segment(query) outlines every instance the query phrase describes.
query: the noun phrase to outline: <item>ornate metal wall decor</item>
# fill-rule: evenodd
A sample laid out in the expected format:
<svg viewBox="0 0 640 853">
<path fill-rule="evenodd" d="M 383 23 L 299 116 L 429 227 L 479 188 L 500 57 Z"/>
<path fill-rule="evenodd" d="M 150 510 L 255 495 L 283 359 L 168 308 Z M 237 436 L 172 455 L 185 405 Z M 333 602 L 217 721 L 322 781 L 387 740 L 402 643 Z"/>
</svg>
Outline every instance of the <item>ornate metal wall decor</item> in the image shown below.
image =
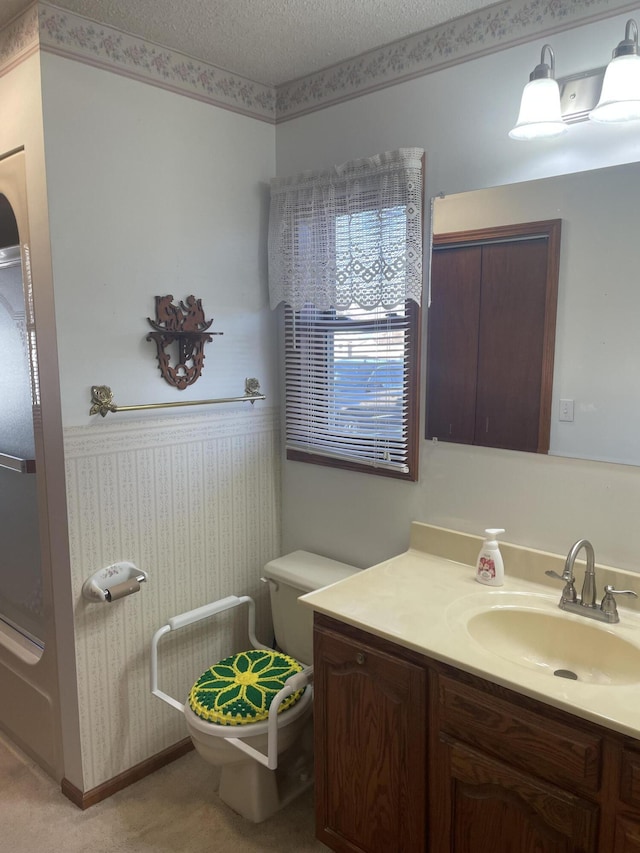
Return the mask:
<svg viewBox="0 0 640 853">
<path fill-rule="evenodd" d="M 202 373 L 204 359 L 204 344 L 211 341 L 213 335 L 220 335 L 224 333 L 208 331 L 213 321 L 205 318 L 201 300 L 192 295 L 175 305 L 172 295 L 155 297 L 156 319 L 146 318 L 155 331 L 149 333 L 146 339 L 156 341 L 158 365 L 164 379 L 171 385 L 182 390 L 195 382 Z M 171 350 L 176 351 L 177 344 L 177 353 L 174 365 L 171 364 Z"/>
</svg>

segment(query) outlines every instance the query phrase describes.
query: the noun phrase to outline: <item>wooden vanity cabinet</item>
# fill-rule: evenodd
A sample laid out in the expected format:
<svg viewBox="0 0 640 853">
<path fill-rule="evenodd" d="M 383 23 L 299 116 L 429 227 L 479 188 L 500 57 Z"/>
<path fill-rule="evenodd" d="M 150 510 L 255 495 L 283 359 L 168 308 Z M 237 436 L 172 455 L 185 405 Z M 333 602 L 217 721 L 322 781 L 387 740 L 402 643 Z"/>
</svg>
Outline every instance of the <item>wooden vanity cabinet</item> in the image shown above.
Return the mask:
<svg viewBox="0 0 640 853">
<path fill-rule="evenodd" d="M 616 819 L 615 841 L 612 849 L 612 853 L 639 853 L 640 849 L 640 821 L 628 818 L 622 815 Z"/>
<path fill-rule="evenodd" d="M 332 850 L 371 853 L 567 853 L 640 853 L 640 743 L 320 614 L 316 613 L 314 640 L 315 686 L 316 836 Z"/>
<path fill-rule="evenodd" d="M 615 834 L 613 853 L 640 853 L 640 744 L 634 741 L 627 744 L 622 751 L 620 777 L 620 803 L 616 813 Z"/>
<path fill-rule="evenodd" d="M 601 739 L 598 735 L 576 729 L 557 718 L 551 719 L 503 697 L 488 685 L 478 686 L 432 670 L 433 696 L 431 735 L 433 783 L 430 792 L 430 850 L 460 853 L 497 853 L 516 850 L 523 853 L 598 853 L 599 805 L 588 797 L 598 793 L 601 773 Z"/>
<path fill-rule="evenodd" d="M 397 656 L 393 648 L 365 635 L 358 636 L 344 625 L 338 633 L 316 616 L 317 624 L 314 639 L 314 709 L 317 837 L 334 851 L 356 851 L 364 853 L 390 853 L 401 850 L 422 853 L 426 851 L 427 700 L 426 696 L 427 672 L 421 662 L 415 663 L 407 655 Z"/>
</svg>

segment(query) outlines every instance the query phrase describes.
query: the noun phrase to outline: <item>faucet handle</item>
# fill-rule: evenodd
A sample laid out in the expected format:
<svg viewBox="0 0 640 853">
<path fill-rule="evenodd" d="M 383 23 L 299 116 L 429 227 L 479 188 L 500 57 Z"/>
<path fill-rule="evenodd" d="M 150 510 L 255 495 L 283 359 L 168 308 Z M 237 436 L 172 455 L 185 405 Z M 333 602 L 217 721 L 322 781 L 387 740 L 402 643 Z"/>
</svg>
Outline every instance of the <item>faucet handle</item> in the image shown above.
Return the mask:
<svg viewBox="0 0 640 853">
<path fill-rule="evenodd" d="M 553 570 L 548 570 L 544 573 L 550 577 L 565 582 L 565 585 L 562 591 L 561 600 L 563 603 L 570 602 L 575 603 L 577 600 L 577 594 L 574 585 L 575 579 L 570 571 L 567 573 L 566 568 L 562 575 Z"/>
<path fill-rule="evenodd" d="M 558 580 L 564 581 L 569 583 L 574 581 L 574 579 L 569 572 L 568 575 L 565 570 L 562 575 L 554 570 L 548 570 L 544 572 L 548 576 Z"/>
<path fill-rule="evenodd" d="M 624 595 L 637 598 L 638 596 L 636 592 L 632 590 L 620 590 L 614 589 L 612 585 L 606 585 L 604 588 L 605 592 L 600 607 L 602 611 L 610 615 L 617 622 L 617 605 L 614 596 L 617 595 Z"/>
</svg>

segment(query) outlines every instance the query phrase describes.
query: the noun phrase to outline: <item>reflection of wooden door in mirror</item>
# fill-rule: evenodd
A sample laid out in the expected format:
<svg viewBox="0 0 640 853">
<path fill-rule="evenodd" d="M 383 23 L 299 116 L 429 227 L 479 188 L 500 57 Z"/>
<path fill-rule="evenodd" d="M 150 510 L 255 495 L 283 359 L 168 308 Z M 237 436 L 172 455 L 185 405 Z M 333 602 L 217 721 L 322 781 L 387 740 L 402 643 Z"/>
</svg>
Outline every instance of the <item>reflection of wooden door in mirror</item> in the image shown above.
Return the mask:
<svg viewBox="0 0 640 853">
<path fill-rule="evenodd" d="M 548 452 L 549 441 L 560 236 L 560 219 L 477 231 L 434 235 L 431 274 L 431 300 L 428 317 L 427 384 L 427 437 L 446 441 L 544 453 Z"/>
</svg>

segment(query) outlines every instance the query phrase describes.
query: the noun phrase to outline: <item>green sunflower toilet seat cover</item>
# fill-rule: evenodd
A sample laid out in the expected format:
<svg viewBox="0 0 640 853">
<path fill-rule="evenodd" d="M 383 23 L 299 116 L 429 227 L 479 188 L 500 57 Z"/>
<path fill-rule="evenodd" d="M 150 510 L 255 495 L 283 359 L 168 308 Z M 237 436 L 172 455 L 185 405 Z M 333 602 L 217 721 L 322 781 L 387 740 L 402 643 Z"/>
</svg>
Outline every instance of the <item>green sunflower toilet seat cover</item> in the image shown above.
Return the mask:
<svg viewBox="0 0 640 853">
<path fill-rule="evenodd" d="M 302 670 L 303 666 L 296 660 L 281 652 L 260 649 L 241 652 L 226 658 L 207 669 L 191 688 L 188 700 L 189 706 L 198 717 L 209 722 L 221 725 L 242 725 L 267 720 L 272 700 L 290 676 Z M 293 706 L 303 695 L 305 687 L 289 695 L 281 704 L 279 713 Z"/>
</svg>

